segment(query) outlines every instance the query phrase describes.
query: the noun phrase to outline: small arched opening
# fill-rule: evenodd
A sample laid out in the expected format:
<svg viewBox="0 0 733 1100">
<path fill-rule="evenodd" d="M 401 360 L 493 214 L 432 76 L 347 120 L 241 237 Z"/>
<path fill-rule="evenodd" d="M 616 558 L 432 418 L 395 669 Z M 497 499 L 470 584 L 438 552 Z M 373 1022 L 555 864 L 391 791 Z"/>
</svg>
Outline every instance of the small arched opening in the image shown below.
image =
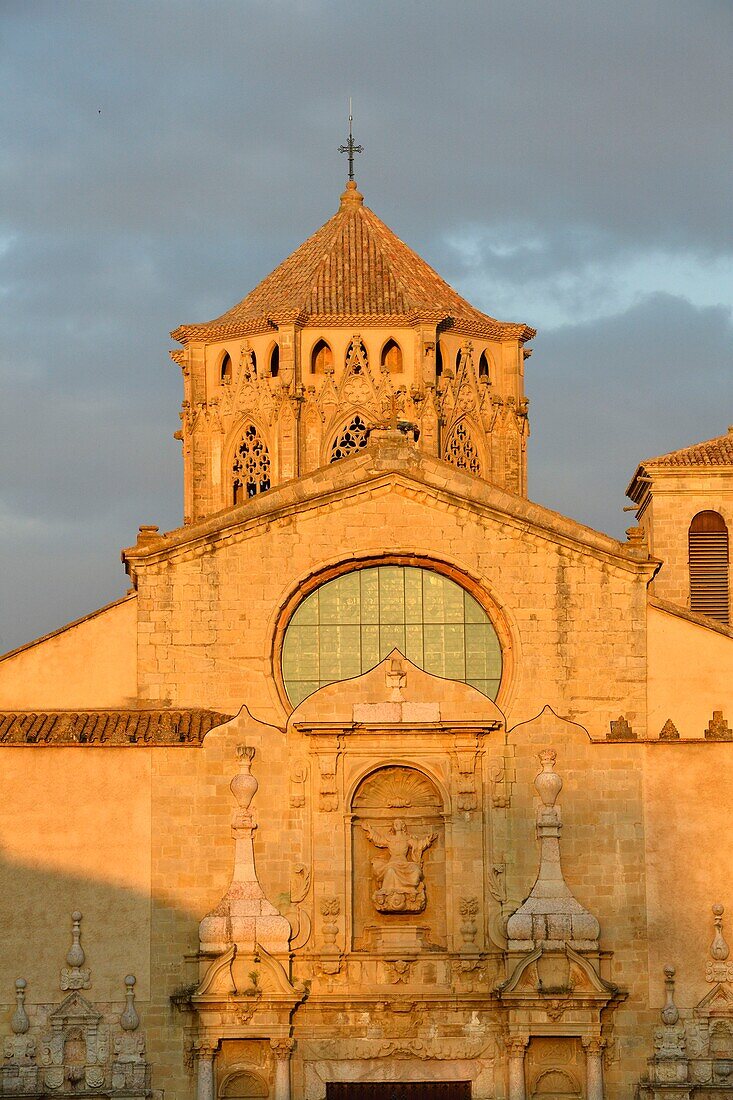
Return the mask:
<svg viewBox="0 0 733 1100">
<path fill-rule="evenodd" d="M 314 346 L 311 353 L 311 374 L 323 374 L 328 370 L 332 369 L 333 365 L 333 356 L 332 351 L 327 341 L 320 339 Z"/>
<path fill-rule="evenodd" d="M 690 609 L 727 624 L 730 620 L 729 575 L 729 541 L 727 525 L 723 517 L 716 511 L 706 510 L 698 513 L 691 522 L 688 533 L 689 574 L 690 586 Z"/>
<path fill-rule="evenodd" d="M 224 352 L 220 364 L 220 382 L 223 384 L 230 384 L 232 380 L 233 368 L 231 357 L 228 352 Z"/>
<path fill-rule="evenodd" d="M 436 342 L 435 357 L 435 361 L 436 377 L 438 378 L 442 376 L 443 372 L 443 358 L 440 344 L 440 340 Z"/>
<path fill-rule="evenodd" d="M 275 343 L 272 348 L 269 361 L 269 370 L 270 376 L 274 378 L 278 377 L 279 371 L 279 344 Z"/>
<path fill-rule="evenodd" d="M 394 339 L 389 339 L 385 344 L 382 350 L 380 364 L 382 369 L 386 370 L 390 373 L 401 373 L 403 369 L 403 360 L 401 348 Z"/>
<path fill-rule="evenodd" d="M 487 356 L 485 351 L 482 352 L 479 359 L 478 372 L 479 379 L 484 379 L 488 381 L 490 376 L 489 373 L 489 366 Z"/>
</svg>

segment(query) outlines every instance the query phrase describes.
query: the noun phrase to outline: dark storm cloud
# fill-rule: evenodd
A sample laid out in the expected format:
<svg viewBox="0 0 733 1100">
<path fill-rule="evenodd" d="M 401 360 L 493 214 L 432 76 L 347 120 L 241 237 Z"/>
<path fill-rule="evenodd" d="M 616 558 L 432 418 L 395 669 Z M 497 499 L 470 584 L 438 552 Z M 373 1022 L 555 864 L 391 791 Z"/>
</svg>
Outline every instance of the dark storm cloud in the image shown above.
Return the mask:
<svg viewBox="0 0 733 1100">
<path fill-rule="evenodd" d="M 346 169 L 335 148 L 344 138 L 346 96 L 354 95 L 357 138 L 367 147 L 357 172 L 368 202 L 381 217 L 484 310 L 542 326 L 528 372 L 533 424 L 531 487 L 535 497 L 606 529 L 622 530 L 622 492 L 637 457 L 718 433 L 730 407 L 730 296 L 733 266 L 730 211 L 733 14 L 728 2 L 667 0 L 635 3 L 405 2 L 391 5 L 297 2 L 12 3 L 0 8 L 0 56 L 4 85 L 0 103 L 0 292 L 3 304 L 0 529 L 3 544 L 1 648 L 20 642 L 124 590 L 116 549 L 134 540 L 137 522 L 180 520 L 180 445 L 173 441 L 180 398 L 179 369 L 168 361 L 168 331 L 180 322 L 206 319 L 227 309 L 335 210 Z M 671 269 L 692 272 L 676 298 L 664 297 Z"/>
</svg>

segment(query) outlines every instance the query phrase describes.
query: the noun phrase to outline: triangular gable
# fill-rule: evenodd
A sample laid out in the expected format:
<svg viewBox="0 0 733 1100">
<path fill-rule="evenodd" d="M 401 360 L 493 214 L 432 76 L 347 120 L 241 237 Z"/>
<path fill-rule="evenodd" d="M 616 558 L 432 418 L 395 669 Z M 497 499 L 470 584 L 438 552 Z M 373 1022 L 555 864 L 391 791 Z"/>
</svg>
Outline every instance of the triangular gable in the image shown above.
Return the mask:
<svg viewBox="0 0 733 1100">
<path fill-rule="evenodd" d="M 138 544 L 123 551 L 122 557 L 126 564 L 148 559 L 163 560 L 173 551 L 185 548 L 187 552 L 199 547 L 208 551 L 216 537 L 271 522 L 296 512 L 302 515 L 323 503 L 362 495 L 365 486 L 383 486 L 415 497 L 415 490 L 440 503 L 442 508 L 447 503 L 483 517 L 492 516 L 502 523 L 514 524 L 525 532 L 553 542 L 563 542 L 573 549 L 604 556 L 633 572 L 643 571 L 651 578 L 660 564 L 643 550 L 633 548 L 551 510 L 464 473 L 450 464 L 420 452 L 413 441 L 398 431 L 386 430 L 373 431 L 369 446 L 357 456 L 323 467 L 304 477 L 292 480 L 205 520 L 161 535 L 146 535 Z"/>
</svg>

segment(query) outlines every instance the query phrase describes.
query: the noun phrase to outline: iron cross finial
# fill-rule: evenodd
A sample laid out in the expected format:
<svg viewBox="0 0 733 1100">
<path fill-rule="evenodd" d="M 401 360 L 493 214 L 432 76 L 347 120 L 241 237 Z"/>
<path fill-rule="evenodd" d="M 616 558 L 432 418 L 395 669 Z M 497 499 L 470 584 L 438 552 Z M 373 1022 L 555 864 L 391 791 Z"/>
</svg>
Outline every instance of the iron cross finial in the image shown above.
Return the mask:
<svg viewBox="0 0 733 1100">
<path fill-rule="evenodd" d="M 350 181 L 354 181 L 354 154 L 364 152 L 363 145 L 356 145 L 353 138 L 352 129 L 353 116 L 352 115 L 352 101 L 350 96 L 349 101 L 349 114 L 348 118 L 349 124 L 349 135 L 347 144 L 339 146 L 339 152 L 348 154 L 348 158 L 349 168 L 348 177 Z"/>
</svg>

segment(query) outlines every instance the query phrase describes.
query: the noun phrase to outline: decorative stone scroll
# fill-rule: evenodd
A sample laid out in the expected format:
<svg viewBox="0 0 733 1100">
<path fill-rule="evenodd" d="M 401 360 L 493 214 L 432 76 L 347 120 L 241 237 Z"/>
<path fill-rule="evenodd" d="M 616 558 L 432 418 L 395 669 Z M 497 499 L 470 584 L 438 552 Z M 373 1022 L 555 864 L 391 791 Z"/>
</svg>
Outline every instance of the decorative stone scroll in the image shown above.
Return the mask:
<svg viewBox="0 0 733 1100">
<path fill-rule="evenodd" d="M 144 1100 L 150 1096 L 151 1067 L 146 1061 L 144 1036 L 139 1030 L 140 1020 L 135 1004 L 135 976 L 125 976 L 125 997 L 122 1011 L 110 1011 L 87 1000 L 79 991 L 91 987 L 91 972 L 83 966 L 85 955 L 81 943 L 81 912 L 75 911 L 72 917 L 72 943 L 66 957 L 67 966 L 61 970 L 60 990 L 71 992 L 57 1005 L 36 1005 L 29 1016 L 26 1006 L 27 982 L 19 978 L 15 984 L 16 1007 L 11 1019 L 11 1035 L 4 1040 L 4 1060 L 0 1072 L 0 1096 L 36 1098 L 50 1096 L 66 1097 L 96 1095 L 123 1100 Z"/>
</svg>

